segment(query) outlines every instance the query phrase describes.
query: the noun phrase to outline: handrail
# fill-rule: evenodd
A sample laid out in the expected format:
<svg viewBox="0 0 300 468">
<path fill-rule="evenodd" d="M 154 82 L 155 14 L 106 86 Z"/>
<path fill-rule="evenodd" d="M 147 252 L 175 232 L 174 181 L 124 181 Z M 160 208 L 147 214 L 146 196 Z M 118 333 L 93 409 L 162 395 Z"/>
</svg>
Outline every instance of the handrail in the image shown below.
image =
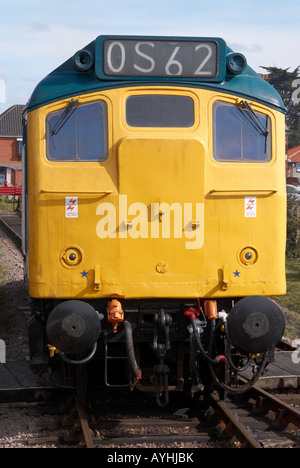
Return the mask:
<svg viewBox="0 0 300 468">
<path fill-rule="evenodd" d="M 271 195 L 276 193 L 279 191 L 276 189 L 233 189 L 225 189 L 221 190 L 213 189 L 207 193 L 207 196 L 236 196 L 240 195 L 243 196 L 247 195 L 251 196 L 258 195 Z"/>
<path fill-rule="evenodd" d="M 113 190 L 98 190 L 82 191 L 74 189 L 75 190 L 65 190 L 61 191 L 57 190 L 41 190 L 40 193 L 59 194 L 78 194 L 82 195 L 86 194 L 89 195 L 93 194 L 98 195 L 105 194 L 109 194 L 113 192 Z"/>
</svg>

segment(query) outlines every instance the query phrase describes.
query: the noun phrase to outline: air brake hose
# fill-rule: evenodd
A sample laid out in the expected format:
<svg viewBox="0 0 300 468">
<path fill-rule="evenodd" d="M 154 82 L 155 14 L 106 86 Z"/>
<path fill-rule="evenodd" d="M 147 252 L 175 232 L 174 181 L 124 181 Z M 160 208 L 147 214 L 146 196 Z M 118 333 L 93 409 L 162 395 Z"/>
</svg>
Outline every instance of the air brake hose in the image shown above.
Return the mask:
<svg viewBox="0 0 300 468">
<path fill-rule="evenodd" d="M 257 381 L 261 375 L 265 367 L 268 356 L 268 352 L 264 355 L 260 365 L 256 374 L 246 383 L 237 388 L 232 387 L 227 385 L 218 379 L 214 371 L 213 366 L 221 362 L 226 362 L 226 356 L 219 355 L 213 359 L 208 356 L 205 351 L 202 344 L 196 324 L 196 320 L 195 315 L 192 311 L 186 311 L 185 316 L 189 317 L 192 325 L 194 337 L 201 355 L 208 363 L 211 374 L 217 384 L 222 388 L 229 393 L 241 394 L 249 390 Z M 209 348 L 211 349 L 212 344 L 210 340 Z M 213 325 L 214 328 L 214 322 Z"/>
<path fill-rule="evenodd" d="M 198 348 L 202 357 L 211 365 L 218 364 L 221 362 L 225 362 L 226 358 L 222 355 L 218 355 L 216 358 L 212 358 L 208 355 L 203 347 L 197 327 L 196 323 L 196 319 L 194 317 L 190 317 L 190 320 L 192 325 L 194 337 L 196 341 L 197 345 Z"/>
<path fill-rule="evenodd" d="M 246 363 L 243 367 L 239 368 L 235 366 L 232 360 L 231 350 L 231 346 L 235 347 L 234 346 L 231 341 L 228 332 L 227 323 L 226 319 L 223 323 L 224 324 L 225 334 L 228 341 L 228 346 L 226 356 L 228 360 L 229 365 L 237 372 L 241 372 L 246 370 L 249 366 L 251 362 L 251 358 L 248 358 L 247 362 Z"/>
<path fill-rule="evenodd" d="M 90 353 L 86 358 L 79 360 L 74 360 L 67 357 L 63 352 L 59 351 L 58 354 L 66 363 L 74 365 L 80 365 L 85 364 L 91 360 L 95 354 L 97 349 L 97 342 L 96 342 L 93 347 Z"/>
<path fill-rule="evenodd" d="M 225 383 L 219 380 L 215 373 L 212 365 L 208 365 L 212 376 L 217 384 L 222 388 L 229 393 L 236 394 L 241 394 L 247 392 L 257 381 L 260 377 L 264 369 L 267 362 L 268 355 L 267 351 L 263 358 L 256 374 L 254 374 L 252 378 L 246 383 L 245 384 L 235 388 L 225 384 Z"/>
<path fill-rule="evenodd" d="M 125 321 L 123 322 L 124 326 L 126 350 L 129 366 L 134 378 L 139 379 L 141 376 L 141 372 L 137 365 L 135 355 L 133 343 L 131 322 Z"/>
</svg>

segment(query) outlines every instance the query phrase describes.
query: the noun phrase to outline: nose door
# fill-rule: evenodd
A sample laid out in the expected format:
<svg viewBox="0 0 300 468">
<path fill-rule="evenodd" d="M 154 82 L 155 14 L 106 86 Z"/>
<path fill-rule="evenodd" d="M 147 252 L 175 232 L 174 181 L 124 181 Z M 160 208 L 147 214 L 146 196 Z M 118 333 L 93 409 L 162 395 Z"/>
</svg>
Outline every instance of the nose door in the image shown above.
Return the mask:
<svg viewBox="0 0 300 468">
<path fill-rule="evenodd" d="M 200 141 L 188 139 L 163 138 L 159 139 L 141 138 L 127 138 L 120 143 L 118 151 L 119 181 L 119 221 L 118 234 L 120 261 L 123 289 L 129 295 L 157 296 L 166 297 L 170 296 L 193 297 L 199 293 L 196 285 L 199 273 L 199 265 L 204 238 L 204 149 Z"/>
</svg>

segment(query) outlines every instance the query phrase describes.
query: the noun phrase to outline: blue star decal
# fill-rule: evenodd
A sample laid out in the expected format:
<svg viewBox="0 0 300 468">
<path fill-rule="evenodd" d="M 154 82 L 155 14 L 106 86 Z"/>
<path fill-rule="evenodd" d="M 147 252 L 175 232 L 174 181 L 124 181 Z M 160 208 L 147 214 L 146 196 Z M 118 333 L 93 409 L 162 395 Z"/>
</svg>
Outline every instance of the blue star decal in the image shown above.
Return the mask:
<svg viewBox="0 0 300 468">
<path fill-rule="evenodd" d="M 82 278 L 85 277 L 87 277 L 87 273 L 88 274 L 85 270 L 82 272 L 81 271 Z"/>
<path fill-rule="evenodd" d="M 234 273 L 234 277 L 240 277 L 240 273 L 237 269 Z"/>
</svg>

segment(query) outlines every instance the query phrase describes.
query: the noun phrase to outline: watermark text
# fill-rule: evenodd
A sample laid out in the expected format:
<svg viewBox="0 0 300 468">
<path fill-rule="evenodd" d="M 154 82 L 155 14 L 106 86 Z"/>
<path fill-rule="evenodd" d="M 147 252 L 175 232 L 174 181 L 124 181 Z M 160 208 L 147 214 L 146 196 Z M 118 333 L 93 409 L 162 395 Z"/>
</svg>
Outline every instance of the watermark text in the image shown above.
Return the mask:
<svg viewBox="0 0 300 468">
<path fill-rule="evenodd" d="M 292 346 L 297 348 L 292 354 L 292 362 L 295 364 L 300 364 L 300 339 L 299 339 L 292 341 Z"/>
<path fill-rule="evenodd" d="M 186 238 L 185 249 L 199 249 L 203 246 L 204 240 L 204 203 L 184 203 L 174 202 L 171 205 L 165 202 L 159 203 L 152 203 L 148 206 L 141 202 L 136 202 L 128 205 L 127 195 L 119 195 L 118 206 L 108 202 L 102 202 L 97 207 L 96 214 L 101 217 L 96 226 L 96 232 L 99 239 L 112 238 L 124 239 L 129 238 L 136 239 L 140 238 L 145 239 L 172 239 Z"/>
<path fill-rule="evenodd" d="M 6 363 L 6 346 L 4 340 L 0 339 L 0 363 Z"/>
<path fill-rule="evenodd" d="M 142 454 L 126 454 L 115 451 L 111 454 L 109 454 L 106 461 L 109 463 L 127 463 L 131 465 L 138 466 L 140 462 L 153 463 L 170 464 L 191 463 L 195 462 L 193 452 L 186 452 L 182 451 L 174 452 L 170 451 L 166 452 L 147 452 L 147 456 L 144 455 L 144 451 Z"/>
<path fill-rule="evenodd" d="M 299 104 L 300 102 L 300 78 L 293 80 L 292 85 L 293 88 L 296 88 L 294 92 L 293 90 L 292 96 L 292 100 L 294 104 Z"/>
</svg>

